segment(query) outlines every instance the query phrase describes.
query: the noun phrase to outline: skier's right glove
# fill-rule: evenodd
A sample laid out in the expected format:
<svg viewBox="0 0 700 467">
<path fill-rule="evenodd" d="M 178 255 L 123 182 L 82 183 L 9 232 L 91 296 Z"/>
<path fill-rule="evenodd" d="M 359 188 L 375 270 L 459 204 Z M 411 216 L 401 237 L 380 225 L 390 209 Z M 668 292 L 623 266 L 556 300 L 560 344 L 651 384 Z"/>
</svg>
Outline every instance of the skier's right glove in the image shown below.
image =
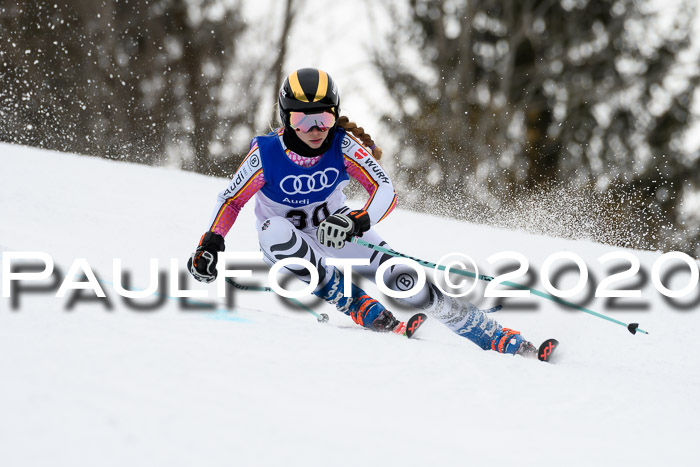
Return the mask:
<svg viewBox="0 0 700 467">
<path fill-rule="evenodd" d="M 188 261 L 187 266 L 189 271 L 195 279 L 201 282 L 209 283 L 215 280 L 218 273 L 216 267 L 218 259 L 218 252 L 225 251 L 225 245 L 224 238 L 220 235 L 210 231 L 205 233 L 201 240 L 199 245 Z"/>
</svg>

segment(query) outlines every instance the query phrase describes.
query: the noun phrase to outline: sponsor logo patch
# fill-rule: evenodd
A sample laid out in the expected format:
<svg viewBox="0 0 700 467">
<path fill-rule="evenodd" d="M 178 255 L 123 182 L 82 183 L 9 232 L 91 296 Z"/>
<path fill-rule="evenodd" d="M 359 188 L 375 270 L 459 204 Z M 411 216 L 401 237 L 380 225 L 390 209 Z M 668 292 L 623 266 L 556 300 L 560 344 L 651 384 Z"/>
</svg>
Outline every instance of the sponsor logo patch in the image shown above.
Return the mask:
<svg viewBox="0 0 700 467">
<path fill-rule="evenodd" d="M 322 171 L 317 171 L 310 175 L 303 174 L 301 175 L 290 175 L 282 179 L 279 186 L 283 192 L 289 195 L 302 194 L 307 194 L 315 192 L 319 192 L 323 190 L 334 186 L 339 177 L 340 173 L 337 169 L 330 167 Z"/>
<path fill-rule="evenodd" d="M 283 200 L 283 202 L 291 204 L 305 205 L 310 203 L 310 200 L 308 199 L 304 199 L 298 200 L 292 199 L 285 197 Z"/>
<path fill-rule="evenodd" d="M 384 183 L 390 183 L 388 176 L 386 176 L 379 165 L 371 159 L 367 159 L 364 163 L 371 171 L 371 172 L 375 174 L 376 178 L 380 180 Z"/>
<path fill-rule="evenodd" d="M 397 277 L 396 282 L 396 287 L 401 291 L 407 291 L 413 288 L 415 283 L 413 276 L 407 273 L 402 273 Z"/>
<path fill-rule="evenodd" d="M 369 154 L 362 148 L 358 148 L 358 150 L 354 153 L 354 157 L 361 160 L 362 159 L 369 156 Z"/>
</svg>

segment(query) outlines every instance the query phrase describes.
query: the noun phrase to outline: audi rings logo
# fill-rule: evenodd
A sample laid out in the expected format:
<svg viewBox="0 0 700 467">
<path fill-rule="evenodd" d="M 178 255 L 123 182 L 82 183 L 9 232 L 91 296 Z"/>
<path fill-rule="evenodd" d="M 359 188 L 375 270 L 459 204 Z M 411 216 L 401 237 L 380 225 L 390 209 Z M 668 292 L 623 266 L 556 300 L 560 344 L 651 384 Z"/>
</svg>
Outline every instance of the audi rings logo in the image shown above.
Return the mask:
<svg viewBox="0 0 700 467">
<path fill-rule="evenodd" d="M 289 195 L 302 194 L 308 194 L 314 192 L 319 192 L 334 185 L 339 176 L 339 171 L 331 167 L 322 171 L 318 171 L 310 175 L 290 175 L 284 178 L 280 183 L 280 187 L 284 193 Z"/>
</svg>

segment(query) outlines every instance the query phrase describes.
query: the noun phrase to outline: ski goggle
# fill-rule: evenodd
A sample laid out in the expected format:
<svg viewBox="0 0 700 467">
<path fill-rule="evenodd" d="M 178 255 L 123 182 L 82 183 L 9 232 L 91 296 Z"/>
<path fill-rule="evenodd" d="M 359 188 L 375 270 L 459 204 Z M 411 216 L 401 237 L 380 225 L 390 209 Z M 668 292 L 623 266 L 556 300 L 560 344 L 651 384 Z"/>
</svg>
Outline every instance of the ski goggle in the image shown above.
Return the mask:
<svg viewBox="0 0 700 467">
<path fill-rule="evenodd" d="M 289 113 L 289 125 L 296 131 L 300 131 L 304 133 L 309 133 L 315 126 L 319 131 L 324 132 L 331 128 L 335 124 L 336 118 L 332 113 L 326 112 L 311 114 L 306 114 L 302 112 L 297 112 L 293 111 Z"/>
</svg>

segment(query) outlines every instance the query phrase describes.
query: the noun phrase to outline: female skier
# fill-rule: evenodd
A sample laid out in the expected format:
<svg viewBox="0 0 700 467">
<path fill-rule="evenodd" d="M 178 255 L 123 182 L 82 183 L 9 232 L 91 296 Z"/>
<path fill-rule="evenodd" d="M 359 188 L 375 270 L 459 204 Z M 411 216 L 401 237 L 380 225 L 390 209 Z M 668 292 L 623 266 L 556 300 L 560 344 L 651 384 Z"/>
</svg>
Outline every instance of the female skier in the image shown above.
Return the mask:
<svg viewBox="0 0 700 467">
<path fill-rule="evenodd" d="M 216 279 L 217 254 L 225 249 L 224 239 L 244 205 L 256 194 L 255 210 L 260 248 L 269 265 L 289 257 L 303 258 L 317 266 L 320 283 L 313 293 L 334 305 L 361 326 L 377 331 L 405 333 L 406 324 L 400 321 L 380 303 L 353 283 L 351 296 L 343 296 L 344 275 L 334 267 L 326 264 L 326 258 L 368 258 L 371 264 L 353 268 L 359 273 L 373 281 L 378 266 L 390 257 L 348 241 L 359 235 L 369 242 L 389 247 L 371 227 L 386 217 L 396 206 L 396 195 L 391 181 L 377 161 L 381 154 L 368 135 L 339 115 L 340 98 L 335 83 L 328 74 L 318 69 L 304 68 L 291 73 L 284 81 L 278 96 L 279 113 L 283 126 L 267 135 L 253 138 L 250 150 L 226 189 L 220 193 L 209 227 L 188 262 L 188 269 L 197 280 L 208 283 Z M 474 305 L 443 294 L 434 284 L 427 282 L 419 293 L 402 301 L 427 313 L 456 333 L 487 349 L 510 354 L 536 355 L 537 349 L 517 332 L 503 327 Z M 406 290 L 405 283 L 415 283 L 415 272 L 407 266 L 398 265 L 385 271 L 384 283 L 392 290 Z M 368 191 L 369 199 L 361 210 L 352 210 L 346 206 L 343 188 L 349 183 L 350 175 Z M 307 284 L 311 278 L 307 270 L 287 269 Z"/>
</svg>

